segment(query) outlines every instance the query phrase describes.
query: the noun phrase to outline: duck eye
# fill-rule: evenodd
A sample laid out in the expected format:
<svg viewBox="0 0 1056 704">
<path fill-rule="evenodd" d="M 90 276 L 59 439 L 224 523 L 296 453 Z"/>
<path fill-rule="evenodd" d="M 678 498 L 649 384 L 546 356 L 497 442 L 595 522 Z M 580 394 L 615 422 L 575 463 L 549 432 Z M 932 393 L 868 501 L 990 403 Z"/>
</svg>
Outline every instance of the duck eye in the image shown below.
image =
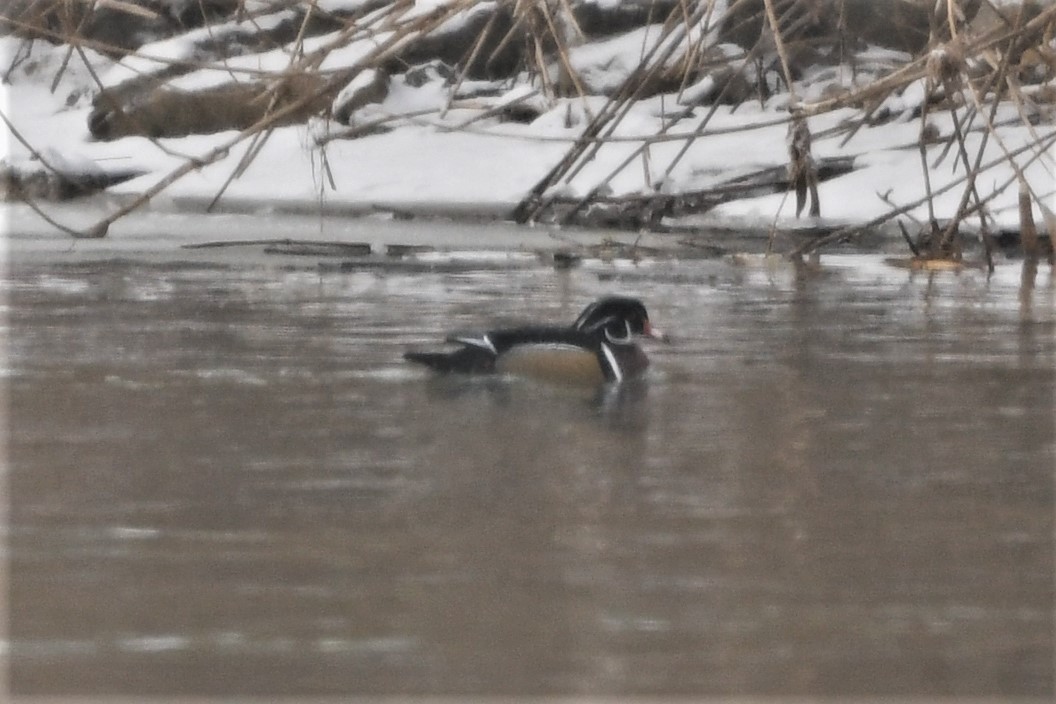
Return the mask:
<svg viewBox="0 0 1056 704">
<path fill-rule="evenodd" d="M 627 319 L 611 321 L 604 329 L 606 337 L 612 342 L 625 342 L 631 339 L 632 333 L 630 322 Z"/>
</svg>

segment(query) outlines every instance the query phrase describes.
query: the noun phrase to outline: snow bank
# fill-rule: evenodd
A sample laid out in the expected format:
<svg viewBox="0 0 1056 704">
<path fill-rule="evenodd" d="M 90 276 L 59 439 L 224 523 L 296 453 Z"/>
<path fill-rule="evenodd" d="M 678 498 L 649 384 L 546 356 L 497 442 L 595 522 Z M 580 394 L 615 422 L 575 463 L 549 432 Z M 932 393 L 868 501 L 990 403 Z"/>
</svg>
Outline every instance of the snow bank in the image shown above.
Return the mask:
<svg viewBox="0 0 1056 704">
<path fill-rule="evenodd" d="M 599 95 L 531 102 L 540 115 L 526 124 L 503 121 L 500 109 L 536 93 L 537 87 L 526 82 L 497 86 L 494 96 L 456 94 L 451 81 L 436 79 L 417 86 L 394 78 L 383 100 L 352 116 L 355 123 L 390 121 L 390 130 L 354 139 L 331 139 L 343 126 L 322 122 L 276 128 L 259 141 L 237 141 L 235 132 L 156 140 L 131 136 L 109 142 L 92 141 L 87 128 L 94 71 L 109 87 L 156 72 L 191 55 L 203 29 L 146 46 L 140 54 L 114 62 L 89 51 L 90 71 L 76 54 L 65 64 L 66 48 L 35 42 L 28 53 L 21 39 L 0 37 L 0 56 L 6 66 L 15 65 L 4 88 L 4 161 L 25 165 L 37 150 L 82 169 L 139 169 L 144 175 L 108 189 L 113 195 L 132 196 L 146 192 L 182 165 L 225 143 L 232 145 L 225 157 L 196 169 L 163 190 L 154 207 L 209 203 L 223 189 L 223 199 L 264 209 L 276 205 L 414 208 L 424 203 L 475 203 L 488 212 L 512 209 L 565 154 L 607 100 Z M 600 186 L 610 195 L 693 192 L 718 186 L 733 178 L 787 165 L 787 93 L 770 99 L 714 108 L 705 130 L 684 147 L 710 107 L 694 104 L 711 86 L 701 83 L 684 91 L 656 96 L 633 104 L 591 161 L 552 190 L 572 199 Z M 841 109 L 809 119 L 815 159 L 853 158 L 851 171 L 820 184 L 822 224 L 863 223 L 905 205 L 908 217 L 924 221 L 928 216 L 920 152 L 918 114 L 924 95 L 922 80 L 887 98 L 874 112 L 890 118 L 853 131 L 841 128 L 862 115 L 860 110 Z M 987 137 L 982 162 L 990 165 L 975 183 L 1000 227 L 1017 228 L 1017 168 L 1036 193 L 1054 201 L 1054 106 L 1038 103 L 1031 125 L 1011 103 L 996 114 L 997 136 Z M 649 25 L 610 39 L 573 48 L 571 62 L 591 92 L 610 92 L 632 73 L 660 29 Z M 950 140 L 954 126 L 948 113 L 936 113 L 930 121 L 936 134 L 926 151 L 933 191 L 944 191 L 931 203 L 939 220 L 955 215 L 962 199 L 964 166 Z M 730 201 L 690 220 L 701 225 L 731 219 L 791 227 L 802 225 L 787 194 L 778 191 Z M 292 61 L 288 46 L 234 58 L 180 77 L 174 87 L 190 90 L 239 77 L 242 72 L 282 72 Z M 888 49 L 863 53 L 858 77 L 838 68 L 816 73 L 800 86 L 801 100 L 819 99 L 830 90 L 853 88 L 906 57 Z M 352 67 L 380 38 L 354 43 L 326 57 L 322 70 Z M 966 142 L 972 160 L 985 137 L 978 117 Z M 352 0 L 328 0 L 325 8 L 347 10 L 363 5 Z M 305 42 L 304 51 L 326 44 L 333 35 L 322 35 Z M 207 31 L 239 31 L 242 25 L 231 22 Z M 362 73 L 348 92 L 375 78 Z M 1049 153 L 1037 154 L 1030 144 L 1043 144 Z M 251 147 L 255 154 L 248 164 L 241 163 Z M 421 2 L 415 12 L 431 9 Z"/>
</svg>

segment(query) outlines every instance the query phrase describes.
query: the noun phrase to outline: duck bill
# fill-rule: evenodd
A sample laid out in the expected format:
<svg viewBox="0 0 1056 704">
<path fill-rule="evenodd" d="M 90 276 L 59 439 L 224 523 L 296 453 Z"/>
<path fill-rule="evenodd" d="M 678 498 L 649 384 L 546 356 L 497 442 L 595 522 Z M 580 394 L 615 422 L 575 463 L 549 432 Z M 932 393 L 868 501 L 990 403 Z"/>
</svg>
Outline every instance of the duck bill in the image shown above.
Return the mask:
<svg viewBox="0 0 1056 704">
<path fill-rule="evenodd" d="M 668 335 L 659 329 L 655 328 L 647 321 L 645 321 L 643 336 L 662 342 L 670 342 Z"/>
</svg>

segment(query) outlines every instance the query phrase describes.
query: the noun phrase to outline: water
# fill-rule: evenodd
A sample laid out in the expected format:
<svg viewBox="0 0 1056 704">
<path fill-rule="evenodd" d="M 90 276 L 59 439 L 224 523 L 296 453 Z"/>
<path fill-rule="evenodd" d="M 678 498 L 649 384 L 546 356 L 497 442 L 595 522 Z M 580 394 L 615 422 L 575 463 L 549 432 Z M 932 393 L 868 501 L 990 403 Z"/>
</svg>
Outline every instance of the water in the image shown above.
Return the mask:
<svg viewBox="0 0 1056 704">
<path fill-rule="evenodd" d="M 802 273 L 723 261 L 605 263 L 558 273 L 526 255 L 417 268 L 319 270 L 303 262 L 287 266 L 121 262 L 21 263 L 6 272 L 9 424 L 9 680 L 22 694 L 231 695 L 417 694 L 484 695 L 944 695 L 1047 696 L 1054 688 L 1054 284 L 1046 267 L 1032 288 L 1022 287 L 1018 265 L 1003 264 L 989 281 L 981 272 L 911 274 L 868 256 L 828 256 L 824 270 Z M 440 381 L 400 360 L 402 350 L 436 341 L 451 329 L 522 320 L 570 320 L 597 295 L 617 291 L 641 296 L 675 343 L 648 348 L 654 364 L 645 382 L 617 391 L 569 390 L 515 380 Z"/>
</svg>

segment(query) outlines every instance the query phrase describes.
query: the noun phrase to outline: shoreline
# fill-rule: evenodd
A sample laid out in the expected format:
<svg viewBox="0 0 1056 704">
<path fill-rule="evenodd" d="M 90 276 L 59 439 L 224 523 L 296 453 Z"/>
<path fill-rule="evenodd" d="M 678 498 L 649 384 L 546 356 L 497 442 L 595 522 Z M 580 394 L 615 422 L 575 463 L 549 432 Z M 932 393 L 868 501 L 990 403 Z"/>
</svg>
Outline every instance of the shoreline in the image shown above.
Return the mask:
<svg viewBox="0 0 1056 704">
<path fill-rule="evenodd" d="M 535 223 L 521 226 L 508 219 L 508 211 L 492 204 L 407 202 L 382 207 L 327 203 L 321 216 L 316 202 L 288 201 L 278 205 L 261 201 L 226 201 L 214 213 L 202 213 L 203 198 L 173 198 L 146 205 L 117 220 L 104 238 L 74 238 L 54 228 L 25 204 L 0 203 L 0 217 L 5 229 L 3 257 L 9 265 L 46 261 L 60 263 L 115 260 L 259 263 L 330 261 L 345 259 L 388 261 L 415 260 L 419 255 L 494 258 L 521 256 L 544 257 L 559 266 L 574 266 L 582 259 L 638 261 L 644 259 L 695 260 L 767 256 L 771 227 L 763 222 L 732 219 L 670 226 L 652 231 Z M 908 253 L 900 236 L 886 228 L 875 228 L 822 252 L 822 256 L 874 254 L 905 257 Z M 89 227 L 122 200 L 104 194 L 50 205 L 49 215 L 69 227 Z M 776 230 L 773 260 L 792 264 L 783 252 L 785 248 L 834 231 L 844 224 L 821 220 L 801 222 L 799 230 Z M 998 262 L 1019 262 L 1014 249 L 1006 247 Z M 976 238 L 966 255 L 966 265 L 981 249 Z"/>
</svg>

